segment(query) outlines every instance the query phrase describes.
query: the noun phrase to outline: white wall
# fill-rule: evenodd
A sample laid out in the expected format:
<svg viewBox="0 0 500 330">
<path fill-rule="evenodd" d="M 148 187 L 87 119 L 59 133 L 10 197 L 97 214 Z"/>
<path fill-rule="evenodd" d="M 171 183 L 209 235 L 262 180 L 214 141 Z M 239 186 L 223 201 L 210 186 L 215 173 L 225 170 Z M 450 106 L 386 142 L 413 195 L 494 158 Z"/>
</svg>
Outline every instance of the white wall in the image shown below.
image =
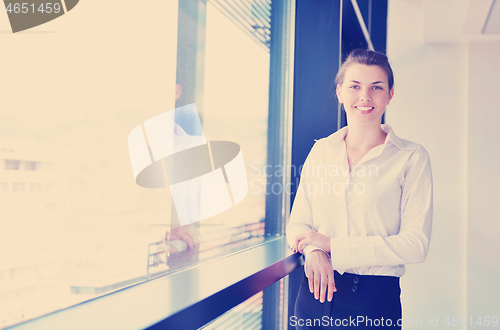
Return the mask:
<svg viewBox="0 0 500 330">
<path fill-rule="evenodd" d="M 468 314 L 473 317 L 474 323 L 481 316 L 500 316 L 500 275 L 500 242 L 499 238 L 500 228 L 499 216 L 500 212 L 499 190 L 500 184 L 500 105 L 497 101 L 500 97 L 500 42 L 481 43 L 476 42 L 469 44 L 469 72 L 468 151 L 468 262 L 467 274 L 468 302 Z M 485 329 L 484 323 L 482 327 L 477 325 L 474 329 Z"/>
<path fill-rule="evenodd" d="M 461 29 L 447 29 L 431 23 L 445 24 L 450 17 L 463 19 L 467 13 L 468 1 L 392 0 L 389 4 L 388 31 L 388 55 L 395 73 L 395 96 L 386 113 L 386 122 L 392 125 L 398 135 L 421 144 L 428 150 L 432 162 L 434 185 L 434 224 L 430 251 L 425 263 L 407 266 L 407 273 L 402 279 L 403 316 L 405 320 L 422 319 L 422 326 L 405 328 L 433 329 L 448 328 L 445 322 L 448 318 L 451 326 L 455 316 L 459 324 L 461 315 L 466 326 L 450 328 L 475 329 L 494 328 L 491 323 L 487 326 L 485 317 L 499 317 L 500 295 L 500 241 L 497 236 L 500 231 L 498 191 L 500 184 L 500 174 L 497 166 L 500 162 L 500 107 L 496 99 L 500 96 L 500 38 L 488 40 L 483 36 L 465 38 Z M 481 318 L 482 326 L 475 323 Z"/>
<path fill-rule="evenodd" d="M 423 1 L 389 0 L 388 33 L 388 47 L 387 52 L 395 73 L 395 95 L 386 112 L 386 123 L 390 124 L 400 137 L 419 143 L 424 146 L 430 155 L 434 182 L 434 219 L 431 246 L 426 260 L 423 264 L 408 265 L 406 274 L 402 279 L 403 317 L 407 323 L 415 319 L 421 319 L 423 324 L 417 327 L 405 326 L 404 329 L 445 328 L 444 322 L 447 317 L 466 315 L 466 271 L 467 179 L 466 175 L 467 155 L 467 130 L 468 48 L 466 43 L 436 43 L 430 44 L 424 42 L 425 7 Z M 438 317 L 439 327 L 429 325 L 429 319 L 434 320 Z"/>
</svg>

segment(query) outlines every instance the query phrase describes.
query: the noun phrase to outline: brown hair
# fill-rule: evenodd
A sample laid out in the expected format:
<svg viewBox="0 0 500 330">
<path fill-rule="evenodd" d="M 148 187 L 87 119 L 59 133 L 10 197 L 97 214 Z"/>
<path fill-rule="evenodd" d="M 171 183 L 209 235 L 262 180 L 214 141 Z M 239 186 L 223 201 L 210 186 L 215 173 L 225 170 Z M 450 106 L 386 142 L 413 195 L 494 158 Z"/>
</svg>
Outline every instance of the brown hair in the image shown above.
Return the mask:
<svg viewBox="0 0 500 330">
<path fill-rule="evenodd" d="M 350 65 L 354 63 L 366 65 L 374 65 L 378 66 L 384 70 L 388 78 L 389 90 L 393 87 L 394 83 L 393 71 L 392 70 L 387 57 L 385 54 L 374 51 L 359 49 L 355 49 L 351 51 L 347 58 L 344 62 L 339 69 L 335 79 L 335 84 L 340 86 L 343 82 L 346 70 Z"/>
</svg>

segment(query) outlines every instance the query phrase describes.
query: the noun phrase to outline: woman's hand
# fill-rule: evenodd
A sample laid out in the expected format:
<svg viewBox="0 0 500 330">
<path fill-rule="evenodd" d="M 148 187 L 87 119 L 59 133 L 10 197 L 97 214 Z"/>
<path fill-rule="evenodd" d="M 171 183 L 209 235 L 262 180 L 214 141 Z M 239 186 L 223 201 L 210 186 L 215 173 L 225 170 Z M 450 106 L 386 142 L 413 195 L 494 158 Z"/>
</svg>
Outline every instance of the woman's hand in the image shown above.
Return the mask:
<svg viewBox="0 0 500 330">
<path fill-rule="evenodd" d="M 331 302 L 333 298 L 333 293 L 337 291 L 335 287 L 333 268 L 326 254 L 318 249 L 308 254 L 306 258 L 306 277 L 308 277 L 309 287 L 310 292 L 314 294 L 316 301 L 318 298 L 322 304 L 325 300 L 325 296 L 327 296 L 328 301 Z"/>
<path fill-rule="evenodd" d="M 170 236 L 170 240 L 181 240 L 185 242 L 188 248 L 192 248 L 200 245 L 200 235 L 199 231 L 195 228 L 190 227 L 189 225 L 185 225 L 185 226 L 173 228 L 171 230 Z M 168 236 L 168 231 L 165 235 L 165 241 Z"/>
<path fill-rule="evenodd" d="M 327 252 L 330 252 L 330 238 L 311 229 L 311 230 L 307 231 L 296 236 L 295 241 L 292 247 L 294 252 L 298 252 L 302 253 L 305 246 L 311 244 L 316 246 L 322 249 Z"/>
</svg>

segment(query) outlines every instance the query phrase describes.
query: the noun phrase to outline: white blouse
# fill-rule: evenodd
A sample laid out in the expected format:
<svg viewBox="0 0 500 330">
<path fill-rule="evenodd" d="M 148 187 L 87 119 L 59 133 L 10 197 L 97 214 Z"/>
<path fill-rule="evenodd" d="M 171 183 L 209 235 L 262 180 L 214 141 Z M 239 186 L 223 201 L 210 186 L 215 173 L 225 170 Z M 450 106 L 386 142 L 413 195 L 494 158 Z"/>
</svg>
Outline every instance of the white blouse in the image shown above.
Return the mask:
<svg viewBox="0 0 500 330">
<path fill-rule="evenodd" d="M 348 127 L 343 128 L 326 138 L 318 140 L 311 150 L 301 171 L 301 178 L 286 231 L 290 246 L 298 234 L 312 229 L 331 238 L 330 257 L 333 269 L 341 273 L 347 272 L 364 275 L 384 275 L 401 277 L 405 272 L 404 264 L 423 262 L 427 254 L 431 234 L 433 195 L 431 167 L 429 157 L 425 149 L 420 145 L 397 137 L 389 125 L 381 125 L 383 131 L 387 133 L 385 143 L 373 148 L 364 156 L 349 174 L 345 139 Z M 310 252 L 319 248 L 309 244 L 303 251 L 306 258 Z"/>
</svg>

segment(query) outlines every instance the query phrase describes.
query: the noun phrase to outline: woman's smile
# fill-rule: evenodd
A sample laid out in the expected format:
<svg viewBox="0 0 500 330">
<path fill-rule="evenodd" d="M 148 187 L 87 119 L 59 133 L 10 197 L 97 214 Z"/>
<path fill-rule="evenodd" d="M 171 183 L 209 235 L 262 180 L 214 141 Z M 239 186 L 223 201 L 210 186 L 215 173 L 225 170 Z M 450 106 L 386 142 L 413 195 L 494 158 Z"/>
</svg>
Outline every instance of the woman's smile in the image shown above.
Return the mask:
<svg viewBox="0 0 500 330">
<path fill-rule="evenodd" d="M 367 65 L 355 63 L 349 66 L 345 73 L 343 82 L 337 86 L 337 95 L 340 101 L 344 106 L 347 116 L 348 125 L 365 125 L 367 124 L 376 126 L 380 125 L 382 116 L 388 103 L 389 103 L 393 95 L 393 89 L 389 87 L 388 78 L 384 70 L 375 65 Z"/>
<path fill-rule="evenodd" d="M 375 107 L 365 106 L 356 106 L 354 107 L 362 112 L 360 113 L 366 114 L 371 113 L 374 108 Z"/>
</svg>

